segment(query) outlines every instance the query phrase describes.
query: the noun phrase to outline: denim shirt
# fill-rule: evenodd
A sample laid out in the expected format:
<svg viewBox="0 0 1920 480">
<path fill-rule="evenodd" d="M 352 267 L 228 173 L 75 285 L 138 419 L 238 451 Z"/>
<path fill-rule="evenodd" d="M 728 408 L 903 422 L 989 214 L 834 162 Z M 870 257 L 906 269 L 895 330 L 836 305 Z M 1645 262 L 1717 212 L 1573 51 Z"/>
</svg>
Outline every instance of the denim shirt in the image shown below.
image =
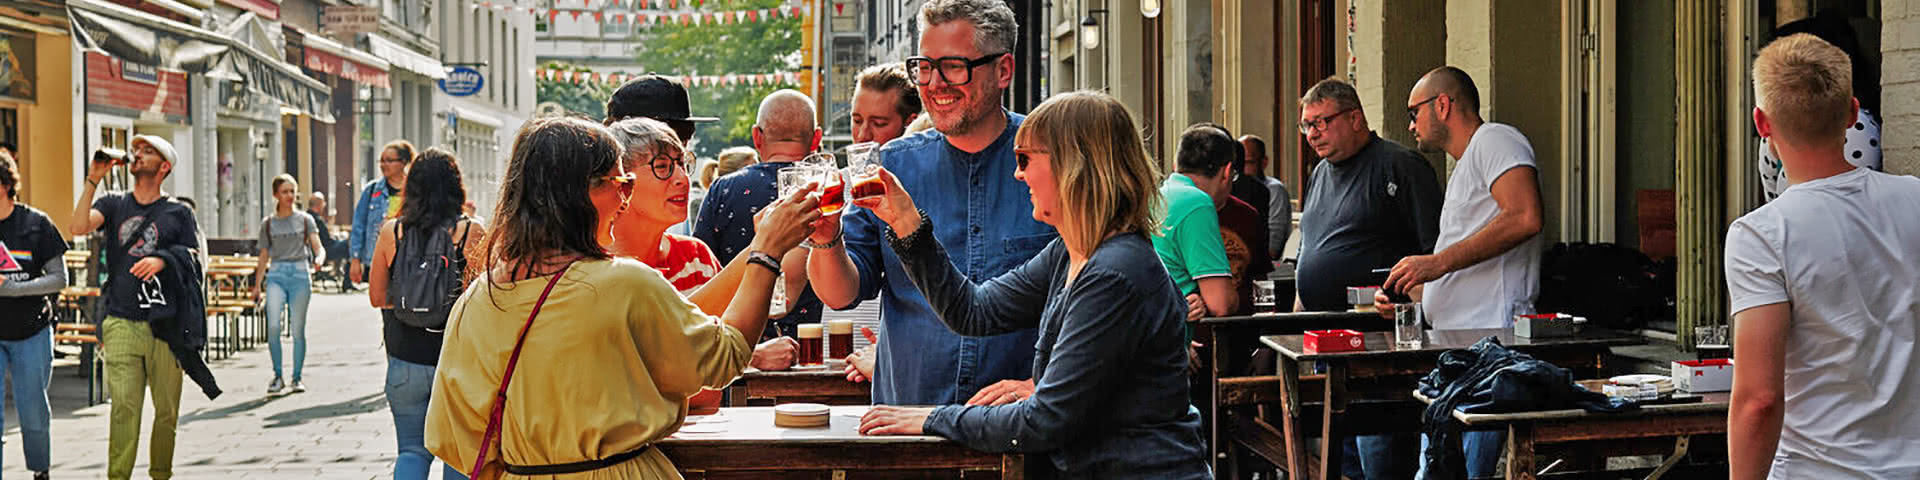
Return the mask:
<svg viewBox="0 0 1920 480">
<path fill-rule="evenodd" d="M 792 162 L 764 162 L 754 164 L 716 180 L 712 188 L 708 189 L 695 220 L 691 236 L 707 244 L 722 265 L 726 265 L 750 246 L 755 235 L 754 215 L 774 200 L 777 192 L 777 172 L 791 166 Z M 769 335 L 797 336 L 797 323 L 819 323 L 823 306 L 810 287 L 803 290 L 798 297 L 788 294 L 790 315 L 768 322 Z"/>
<path fill-rule="evenodd" d="M 1153 261 L 1154 247 L 1144 234 L 1134 233 L 1110 237 L 1094 250 L 1070 285 L 1068 251 L 1058 239 L 1022 266 L 977 285 L 953 268 L 938 244 L 921 237 L 893 243 L 915 284 L 922 287 L 941 321 L 961 334 L 982 335 L 1039 327 L 1039 338 L 1031 368 L 1037 387 L 1032 398 L 995 407 L 949 405 L 936 408 L 925 420 L 925 430 L 981 451 L 1043 453 L 1048 461 L 1030 462 L 1028 467 L 1052 471 L 1040 478 L 1211 479 L 1198 410 L 1190 404 L 1184 331 L 1186 305 L 1164 269 Z"/>
<path fill-rule="evenodd" d="M 908 279 L 895 252 L 883 245 L 887 225 L 868 211 L 858 208 L 844 218 L 843 229 L 848 252 L 860 276 L 859 299 L 882 298 L 882 326 L 872 396 L 875 404 L 932 405 L 964 402 L 980 389 L 1005 379 L 1028 379 L 1036 336 L 1031 327 L 989 337 L 967 337 L 955 333 L 937 319 L 922 293 Z M 1031 197 L 1026 184 L 1014 178 L 1013 136 L 1025 116 L 1009 113 L 1007 127 L 993 144 L 978 153 L 968 153 L 954 147 L 935 129 L 894 139 L 879 151 L 884 167 L 891 171 L 936 225 L 931 233 L 952 255 L 955 267 L 971 278 L 993 278 L 1026 262 L 1057 237 L 1053 228 L 1032 219 Z"/>
<path fill-rule="evenodd" d="M 387 184 L 387 178 L 381 177 L 367 184 L 353 208 L 354 212 L 348 246 L 350 258 L 360 260 L 365 264 L 371 261 L 379 230 L 383 225 L 391 196 Z"/>
</svg>

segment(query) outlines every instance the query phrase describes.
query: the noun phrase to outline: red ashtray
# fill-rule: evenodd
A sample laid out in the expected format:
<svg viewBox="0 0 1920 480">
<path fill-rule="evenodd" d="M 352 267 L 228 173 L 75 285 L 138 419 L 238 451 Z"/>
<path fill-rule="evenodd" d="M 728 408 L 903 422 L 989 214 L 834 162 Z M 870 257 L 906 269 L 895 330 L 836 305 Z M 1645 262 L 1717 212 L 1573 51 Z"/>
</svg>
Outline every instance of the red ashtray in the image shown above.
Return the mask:
<svg viewBox="0 0 1920 480">
<path fill-rule="evenodd" d="M 1308 353 L 1328 353 L 1366 350 L 1364 335 L 1360 332 L 1349 329 L 1340 329 L 1336 330 L 1318 330 L 1304 332 L 1304 350 Z"/>
</svg>

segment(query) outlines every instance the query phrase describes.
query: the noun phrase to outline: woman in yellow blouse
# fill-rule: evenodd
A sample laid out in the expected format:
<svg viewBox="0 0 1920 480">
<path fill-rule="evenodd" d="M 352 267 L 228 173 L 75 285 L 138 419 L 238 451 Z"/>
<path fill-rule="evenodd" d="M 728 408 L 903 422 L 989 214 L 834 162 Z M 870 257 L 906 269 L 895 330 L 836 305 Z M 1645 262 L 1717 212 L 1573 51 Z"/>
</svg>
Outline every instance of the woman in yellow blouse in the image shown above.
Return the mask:
<svg viewBox="0 0 1920 480">
<path fill-rule="evenodd" d="M 613 259 L 605 249 L 612 241 L 610 223 L 625 208 L 634 178 L 619 163 L 622 147 L 605 127 L 579 118 L 533 120 L 518 133 L 486 248 L 487 277 L 470 286 L 451 312 L 428 413 L 426 445 L 439 459 L 467 470 L 484 454 L 487 464 L 474 477 L 598 479 L 679 478 L 669 460 L 650 444 L 676 431 L 685 417 L 687 397 L 703 386 L 722 387 L 745 367 L 752 348 L 741 332 L 761 332 L 778 263 L 770 260 L 746 273 L 723 318 L 709 317 L 679 295 L 657 271 L 631 259 Z M 523 349 L 507 386 L 498 437 L 481 453 L 482 439 L 518 335 L 544 289 L 557 273 L 561 275 L 525 335 Z M 777 202 L 763 220 L 791 224 L 817 219 L 817 205 L 801 193 L 797 202 Z M 793 249 L 806 233 L 769 245 L 774 252 Z"/>
</svg>

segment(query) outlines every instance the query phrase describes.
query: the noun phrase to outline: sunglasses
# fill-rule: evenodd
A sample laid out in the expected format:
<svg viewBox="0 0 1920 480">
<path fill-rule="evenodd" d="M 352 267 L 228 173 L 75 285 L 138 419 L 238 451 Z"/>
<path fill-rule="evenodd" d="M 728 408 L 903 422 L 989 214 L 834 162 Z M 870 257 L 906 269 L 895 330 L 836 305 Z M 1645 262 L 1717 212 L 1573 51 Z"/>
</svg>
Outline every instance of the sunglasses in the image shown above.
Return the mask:
<svg viewBox="0 0 1920 480">
<path fill-rule="evenodd" d="M 1410 121 L 1417 122 L 1419 112 L 1422 107 L 1438 99 L 1443 95 L 1440 94 L 1435 94 L 1427 99 L 1412 105 L 1407 108 L 1407 112 L 1409 116 Z"/>
<path fill-rule="evenodd" d="M 610 182 L 618 186 L 620 195 L 624 199 L 629 199 L 633 193 L 636 185 L 636 177 L 631 173 L 620 175 L 610 175 L 599 177 L 599 180 Z"/>
</svg>

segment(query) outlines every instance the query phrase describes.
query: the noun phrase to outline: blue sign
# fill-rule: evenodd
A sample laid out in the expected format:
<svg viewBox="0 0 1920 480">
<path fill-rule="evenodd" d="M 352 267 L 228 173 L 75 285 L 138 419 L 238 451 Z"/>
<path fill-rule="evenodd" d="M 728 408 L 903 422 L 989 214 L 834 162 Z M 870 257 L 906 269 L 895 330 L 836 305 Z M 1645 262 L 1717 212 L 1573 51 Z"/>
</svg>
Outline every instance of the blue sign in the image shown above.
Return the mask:
<svg viewBox="0 0 1920 480">
<path fill-rule="evenodd" d="M 445 79 L 439 80 L 439 86 L 442 91 L 452 96 L 460 97 L 469 96 L 479 92 L 484 85 L 484 76 L 476 69 L 466 66 L 456 66 L 449 70 Z"/>
</svg>

